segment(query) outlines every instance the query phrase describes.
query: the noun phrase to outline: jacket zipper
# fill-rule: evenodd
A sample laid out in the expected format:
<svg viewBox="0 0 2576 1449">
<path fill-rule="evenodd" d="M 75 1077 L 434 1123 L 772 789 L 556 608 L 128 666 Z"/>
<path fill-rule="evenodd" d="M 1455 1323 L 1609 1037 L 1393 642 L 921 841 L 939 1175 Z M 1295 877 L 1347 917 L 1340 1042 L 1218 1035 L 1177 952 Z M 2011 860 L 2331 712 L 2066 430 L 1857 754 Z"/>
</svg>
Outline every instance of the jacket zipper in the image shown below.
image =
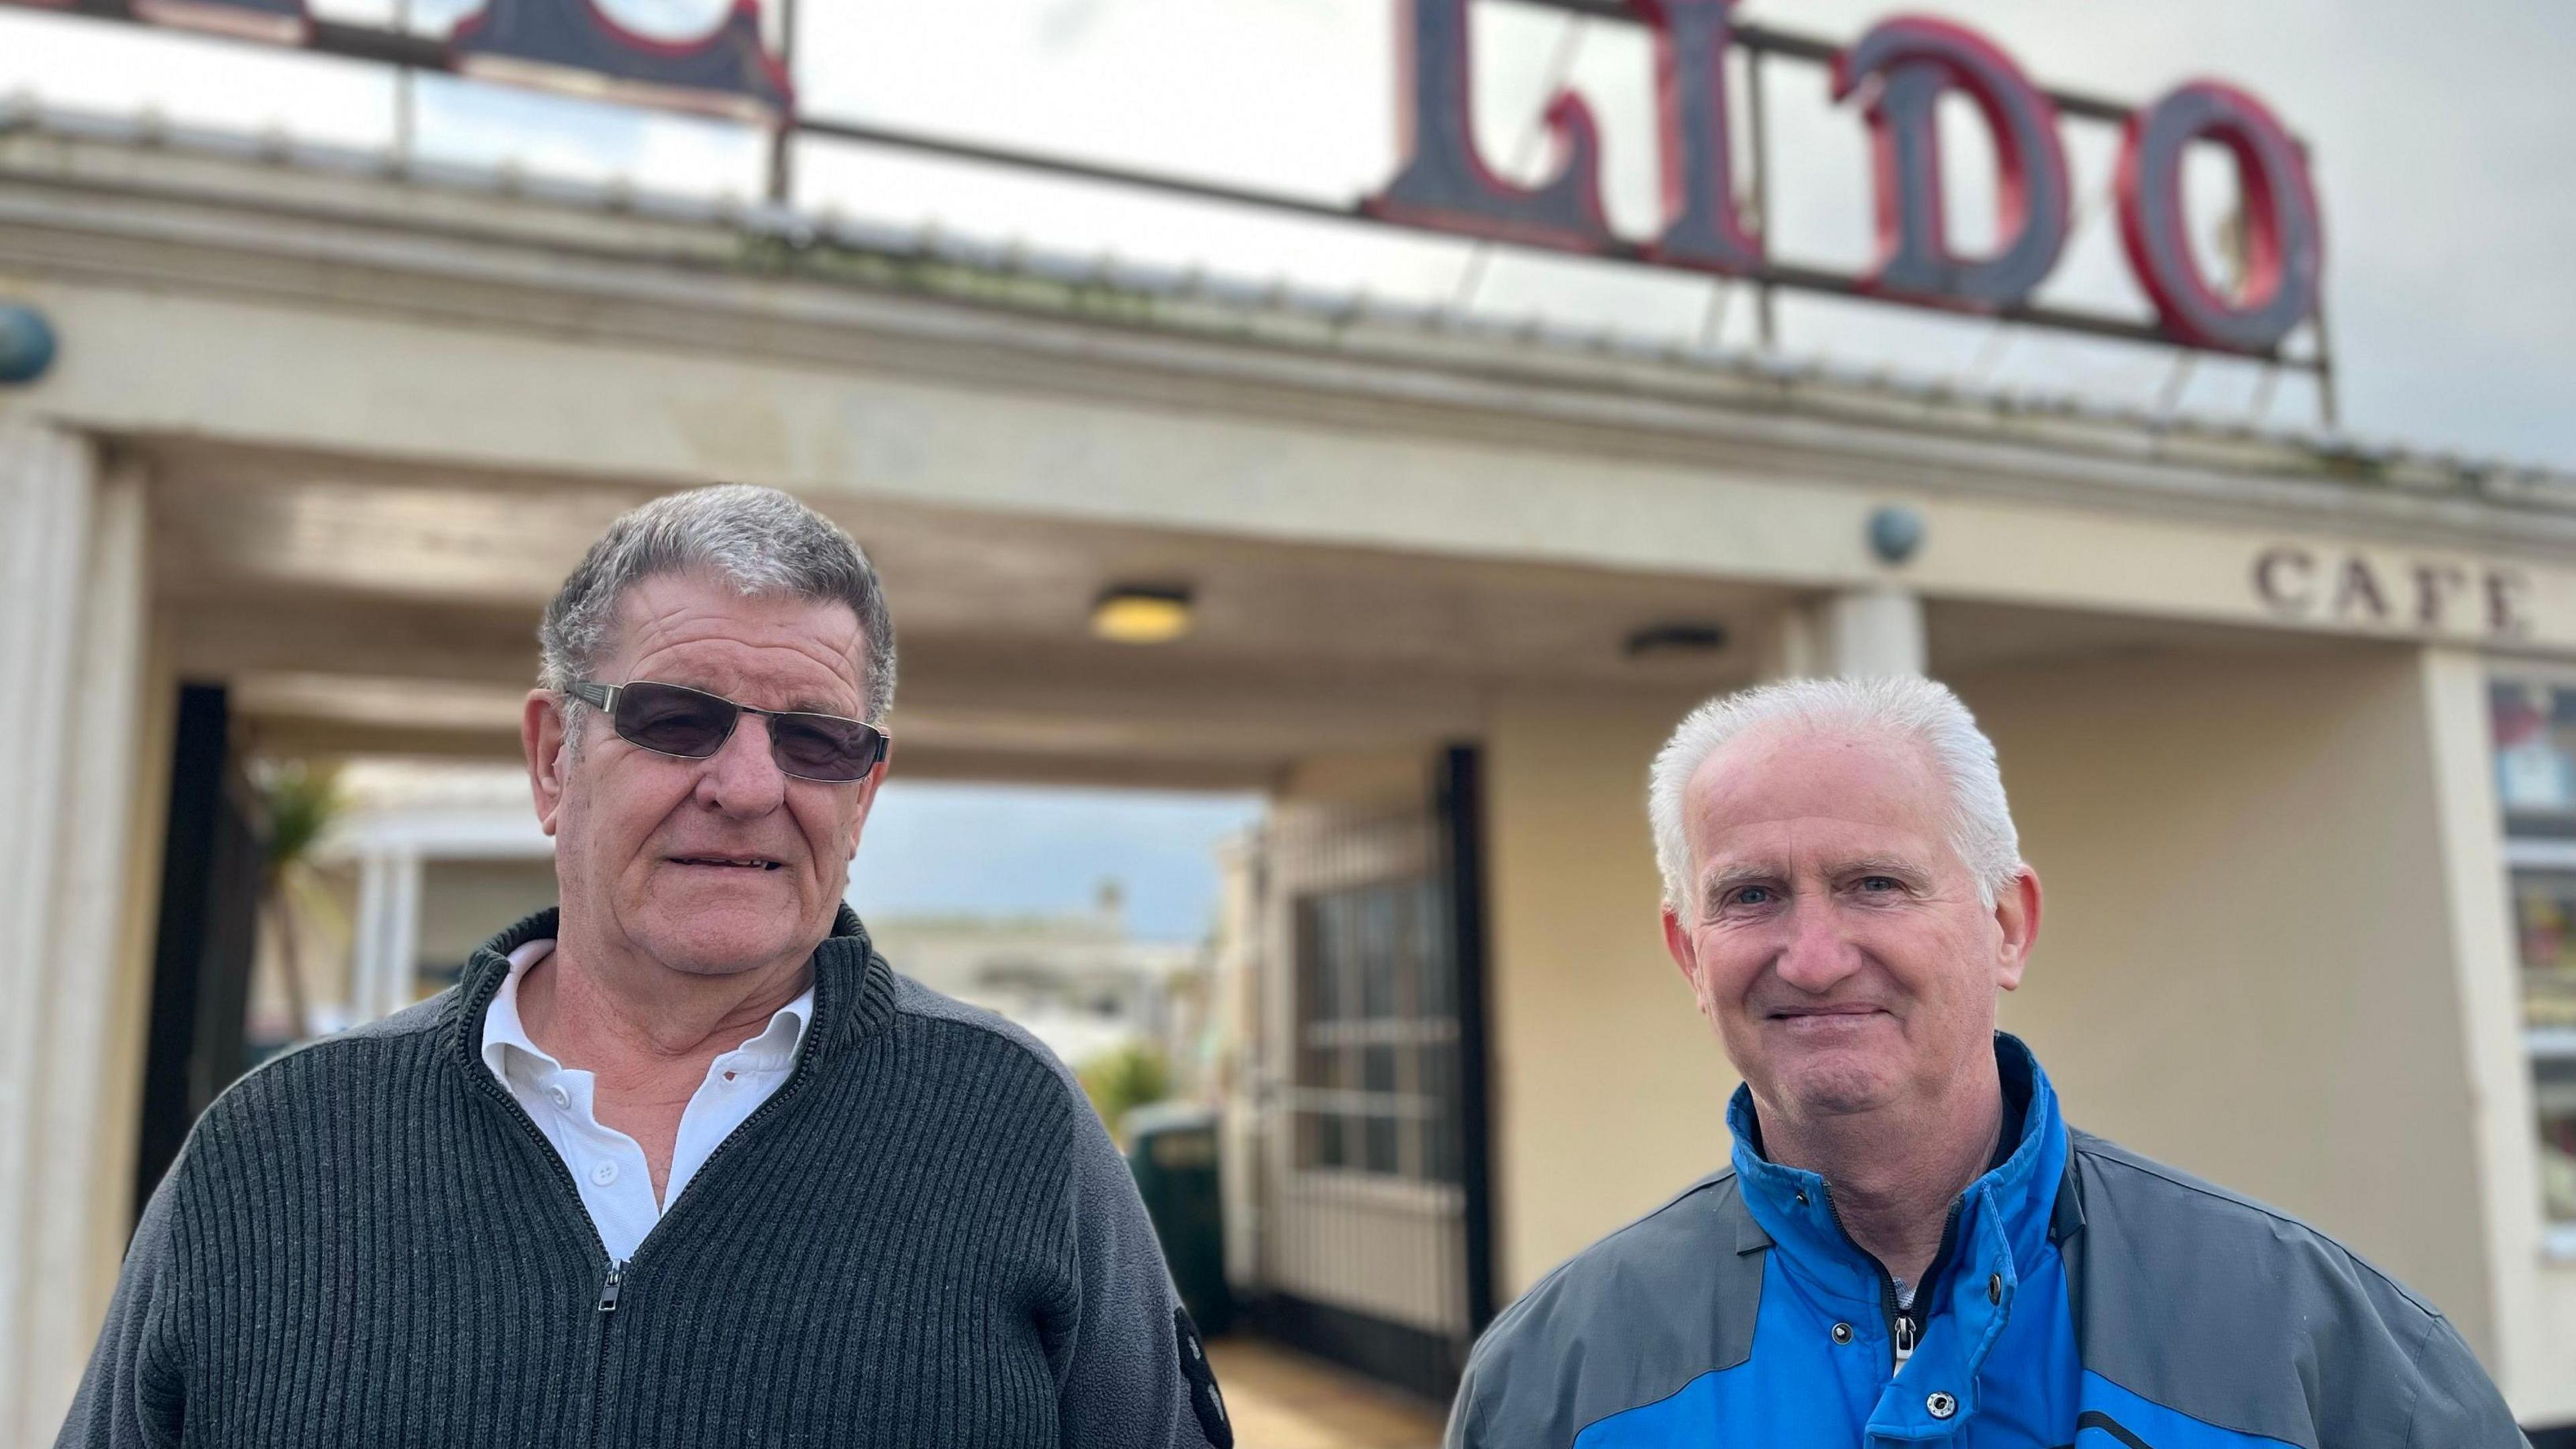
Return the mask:
<svg viewBox="0 0 2576 1449">
<path fill-rule="evenodd" d="M 467 1074 L 496 1099 L 532 1141 L 571 1197 L 584 1222 L 591 1226 L 593 1243 L 598 1242 L 598 1230 L 582 1200 L 578 1184 L 559 1152 L 512 1093 L 478 1057 Z M 601 1328 L 590 1409 L 591 1439 L 597 1444 L 606 1394 L 607 1337 L 633 1257 L 623 1260 L 610 1260 L 596 1310 Z M 703 1177 L 750 1127 L 769 1116 L 804 1083 L 818 1044 L 818 1022 L 809 1022 L 792 1076 L 713 1150 L 696 1175 Z M 637 1257 L 659 1229 L 659 1222 L 638 1246 Z M 488 1012 L 490 997 L 485 996 L 479 1010 Z"/>
<path fill-rule="evenodd" d="M 1936 1287 L 1952 1252 L 1961 1208 L 1955 1200 L 1947 1213 L 1942 1239 L 1923 1282 L 1917 1285 L 1913 1301 L 1916 1307 L 1899 1307 L 1892 1276 L 1874 1255 L 1860 1249 L 1842 1221 L 1828 1184 L 1821 1187 L 1830 1217 L 1839 1233 L 1871 1265 L 1880 1286 L 1882 1318 L 1888 1330 L 1892 1347 L 1891 1379 L 1903 1367 L 1919 1344 L 1930 1308 L 1925 1296 Z"/>
</svg>

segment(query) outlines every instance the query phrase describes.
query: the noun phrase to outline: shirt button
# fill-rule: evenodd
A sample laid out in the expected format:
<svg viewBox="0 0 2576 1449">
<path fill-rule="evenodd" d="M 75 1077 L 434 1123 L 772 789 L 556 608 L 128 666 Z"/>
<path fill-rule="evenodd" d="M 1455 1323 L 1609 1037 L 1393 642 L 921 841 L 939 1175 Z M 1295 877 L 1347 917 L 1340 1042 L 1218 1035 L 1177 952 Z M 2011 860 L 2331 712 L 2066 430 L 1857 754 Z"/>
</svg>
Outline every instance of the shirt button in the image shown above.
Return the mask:
<svg viewBox="0 0 2576 1449">
<path fill-rule="evenodd" d="M 1934 1418 L 1945 1420 L 1950 1418 L 1957 1412 L 1957 1402 L 1951 1394 L 1944 1392 L 1934 1392 L 1927 1397 L 1926 1404 L 1927 1410 Z"/>
<path fill-rule="evenodd" d="M 570 1104 L 570 1094 L 565 1088 L 558 1086 L 551 1089 L 549 1093 L 550 1097 L 559 1108 L 568 1108 Z"/>
<path fill-rule="evenodd" d="M 593 1167 L 590 1174 L 594 1183 L 601 1186 L 611 1185 L 618 1179 L 619 1169 L 615 1162 L 601 1161 Z"/>
</svg>

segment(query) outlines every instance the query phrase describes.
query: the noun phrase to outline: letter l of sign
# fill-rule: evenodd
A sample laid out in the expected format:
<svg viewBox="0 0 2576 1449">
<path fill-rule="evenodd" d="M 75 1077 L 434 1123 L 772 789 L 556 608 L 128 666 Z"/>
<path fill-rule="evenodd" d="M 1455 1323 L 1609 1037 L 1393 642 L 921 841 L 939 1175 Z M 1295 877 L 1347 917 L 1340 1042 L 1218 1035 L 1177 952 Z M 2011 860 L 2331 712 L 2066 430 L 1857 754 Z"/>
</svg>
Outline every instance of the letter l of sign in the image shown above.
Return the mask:
<svg viewBox="0 0 2576 1449">
<path fill-rule="evenodd" d="M 1399 47 L 1407 92 L 1403 106 L 1405 163 L 1384 189 L 1362 202 L 1367 213 L 1388 221 L 1561 249 L 1600 252 L 1614 242 L 1600 200 L 1598 131 L 1588 106 L 1569 90 L 1552 98 L 1544 115 L 1561 158 L 1550 178 L 1533 189 L 1518 186 L 1493 173 L 1479 155 L 1472 135 L 1468 0 L 1402 0 L 1398 7 Z"/>
<path fill-rule="evenodd" d="M 1734 192 L 1725 60 L 1732 37 L 1731 0 L 1629 0 L 1632 7 L 1656 30 L 1656 70 L 1665 228 L 1648 250 L 1652 260 L 1726 274 L 1758 271 L 1763 259 L 1762 241 L 1744 224 Z"/>
</svg>

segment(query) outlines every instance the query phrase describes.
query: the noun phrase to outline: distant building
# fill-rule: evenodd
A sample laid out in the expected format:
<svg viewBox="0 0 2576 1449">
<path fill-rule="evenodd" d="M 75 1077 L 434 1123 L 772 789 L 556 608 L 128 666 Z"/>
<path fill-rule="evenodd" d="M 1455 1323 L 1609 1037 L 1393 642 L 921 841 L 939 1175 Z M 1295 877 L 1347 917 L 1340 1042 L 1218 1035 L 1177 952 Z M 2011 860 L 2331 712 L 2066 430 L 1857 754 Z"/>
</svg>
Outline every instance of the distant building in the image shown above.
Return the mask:
<svg viewBox="0 0 2576 1449">
<path fill-rule="evenodd" d="M 1193 1008 L 1200 996 L 1193 979 L 1203 971 L 1206 948 L 1202 943 L 1142 941 L 1127 934 L 1120 888 L 1104 882 L 1092 912 L 1018 917 L 873 915 L 867 922 L 871 937 L 897 970 L 936 990 L 1000 1013 L 1029 1030 L 1075 1069 L 1123 1047 L 1152 1047 L 1183 1068 L 1195 1055 L 1203 1015 Z"/>
</svg>

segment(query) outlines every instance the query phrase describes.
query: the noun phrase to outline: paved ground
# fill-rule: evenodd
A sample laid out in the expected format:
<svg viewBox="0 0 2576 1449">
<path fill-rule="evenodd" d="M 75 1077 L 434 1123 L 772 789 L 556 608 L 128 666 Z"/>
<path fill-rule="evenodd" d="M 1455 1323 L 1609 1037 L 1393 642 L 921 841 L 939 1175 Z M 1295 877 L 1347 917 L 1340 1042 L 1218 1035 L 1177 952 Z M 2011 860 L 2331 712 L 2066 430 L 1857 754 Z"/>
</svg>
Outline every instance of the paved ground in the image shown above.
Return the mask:
<svg viewBox="0 0 2576 1449">
<path fill-rule="evenodd" d="M 1209 1343 L 1209 1355 L 1235 1427 L 1238 1449 L 1437 1449 L 1442 1429 L 1443 1409 L 1374 1383 L 1335 1366 L 1251 1336 L 1236 1333 Z"/>
</svg>

